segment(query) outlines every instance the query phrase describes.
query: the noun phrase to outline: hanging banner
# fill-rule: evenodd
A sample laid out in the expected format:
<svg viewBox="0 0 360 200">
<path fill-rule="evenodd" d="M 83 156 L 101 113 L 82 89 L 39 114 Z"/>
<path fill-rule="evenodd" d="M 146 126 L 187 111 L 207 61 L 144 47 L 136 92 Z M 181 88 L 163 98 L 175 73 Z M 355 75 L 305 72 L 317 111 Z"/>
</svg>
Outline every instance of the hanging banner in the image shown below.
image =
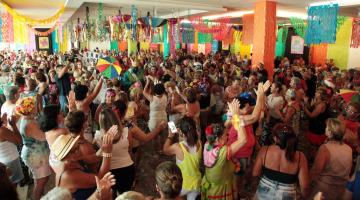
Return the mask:
<svg viewBox="0 0 360 200">
<path fill-rule="evenodd" d="M 360 44 L 360 19 L 356 18 L 353 19 L 352 28 L 352 33 L 350 47 L 353 48 L 359 48 Z"/>
<path fill-rule="evenodd" d="M 200 54 L 201 53 L 205 55 L 206 52 L 205 51 L 206 49 L 205 44 L 198 44 L 198 53 Z"/>
<path fill-rule="evenodd" d="M 328 4 L 330 5 L 312 6 L 308 8 L 308 26 L 306 34 L 306 43 L 309 44 L 332 43 L 335 43 L 336 39 L 337 19 L 339 8 L 338 4 Z"/>
<path fill-rule="evenodd" d="M 215 54 L 218 52 L 219 44 L 220 43 L 216 40 L 213 40 L 212 45 L 212 53 Z"/>
<path fill-rule="evenodd" d="M 137 42 L 133 40 L 129 39 L 128 40 L 128 56 L 129 56 L 133 55 L 137 53 Z"/>
<path fill-rule="evenodd" d="M 291 41 L 291 54 L 303 54 L 304 48 L 304 39 L 302 37 L 298 36 L 292 36 Z"/>
</svg>

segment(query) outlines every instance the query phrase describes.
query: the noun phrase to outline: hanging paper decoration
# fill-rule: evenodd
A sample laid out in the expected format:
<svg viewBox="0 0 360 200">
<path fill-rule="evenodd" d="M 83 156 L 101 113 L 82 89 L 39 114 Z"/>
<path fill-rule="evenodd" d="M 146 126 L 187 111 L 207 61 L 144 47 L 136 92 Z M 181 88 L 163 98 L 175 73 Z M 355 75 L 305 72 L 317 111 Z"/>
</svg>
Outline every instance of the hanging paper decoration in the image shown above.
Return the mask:
<svg viewBox="0 0 360 200">
<path fill-rule="evenodd" d="M 64 5 L 63 7 L 62 5 L 61 7 L 57 13 L 51 17 L 44 19 L 36 19 L 28 17 L 29 16 L 22 15 L 18 13 L 10 7 L 3 1 L 0 1 L 0 2 L 2 5 L 6 10 L 9 13 L 15 18 L 19 19 L 19 20 L 31 25 L 40 25 L 38 24 L 44 25 L 52 23 L 57 21 L 63 13 L 65 9 Z"/>
<path fill-rule="evenodd" d="M 337 16 L 337 30 L 338 32 L 340 28 L 346 20 L 348 18 L 345 16 Z"/>
<path fill-rule="evenodd" d="M 294 29 L 296 34 L 303 38 L 305 38 L 306 30 L 307 28 L 305 23 L 303 19 L 294 17 L 291 17 L 290 19 L 291 25 Z"/>
<path fill-rule="evenodd" d="M 219 44 L 220 43 L 216 40 L 213 40 L 212 45 L 212 53 L 214 54 L 218 52 Z"/>
<path fill-rule="evenodd" d="M 283 27 L 278 30 L 276 43 L 275 56 L 278 57 L 283 57 L 285 53 L 286 41 L 288 33 L 288 27 Z"/>
<path fill-rule="evenodd" d="M 103 12 L 103 5 L 104 4 L 100 3 L 98 5 L 98 16 L 97 21 L 98 19 L 97 24 L 97 39 L 101 41 L 104 41 L 106 36 L 105 22 Z"/>
<path fill-rule="evenodd" d="M 320 65 L 324 65 L 326 63 L 327 55 L 327 44 L 314 44 L 316 45 L 311 45 L 310 50 L 310 64 Z"/>
<path fill-rule="evenodd" d="M 231 25 L 228 24 L 225 29 L 221 30 L 222 31 L 215 32 L 212 34 L 213 38 L 213 39 L 218 40 L 220 41 L 225 39 L 226 38 L 228 34 L 230 29 L 231 29 Z"/>
<path fill-rule="evenodd" d="M 195 31 L 194 38 L 194 44 L 192 48 L 193 53 L 194 52 L 198 52 L 198 31 Z"/>
<path fill-rule="evenodd" d="M 254 28 L 254 14 L 247 14 L 242 17 L 243 25 L 243 31 L 242 42 L 245 44 L 252 44 L 253 40 L 253 38 L 254 32 L 253 34 Z"/>
<path fill-rule="evenodd" d="M 146 51 L 148 51 L 150 48 L 150 43 L 148 42 L 140 42 L 140 49 Z"/>
<path fill-rule="evenodd" d="M 205 55 L 206 52 L 204 51 L 206 50 L 205 47 L 206 49 L 205 44 L 200 44 L 199 42 L 198 47 L 198 52 L 196 52 L 200 54 L 201 53 Z"/>
<path fill-rule="evenodd" d="M 169 30 L 170 28 L 169 33 L 169 40 L 170 50 L 170 54 L 175 54 L 176 42 L 176 40 L 178 40 L 176 37 L 176 32 L 177 32 L 176 28 L 177 20 L 178 22 L 177 18 L 170 18 L 169 20 L 168 18 Z"/>
<path fill-rule="evenodd" d="M 336 66 L 341 69 L 346 69 L 347 67 L 349 55 L 349 47 L 351 35 L 352 23 L 352 19 L 348 18 L 340 28 L 336 36 L 336 43 L 328 45 L 327 58 L 330 59 L 334 59 Z"/>
<path fill-rule="evenodd" d="M 198 44 L 202 44 L 209 43 L 213 41 L 212 34 L 209 34 L 198 32 Z"/>
<path fill-rule="evenodd" d="M 2 14 L 2 41 L 5 42 L 9 42 L 7 43 L 13 42 L 14 37 L 13 21 L 13 17 L 7 12 Z"/>
<path fill-rule="evenodd" d="M 128 56 L 135 55 L 137 52 L 137 41 L 129 39 L 127 43 L 128 45 Z"/>
<path fill-rule="evenodd" d="M 165 24 L 164 27 L 163 32 L 164 32 L 163 36 L 164 35 L 163 47 L 164 47 L 163 57 L 165 60 L 168 56 L 170 52 L 170 47 L 168 33 L 168 24 Z"/>
<path fill-rule="evenodd" d="M 192 43 L 194 43 L 194 34 L 195 34 L 193 26 L 189 23 L 185 23 L 181 24 L 181 30 L 182 38 L 182 42 L 187 44 Z"/>
<path fill-rule="evenodd" d="M 47 31 L 41 32 L 43 31 L 38 31 L 34 28 L 29 26 L 27 27 L 33 32 L 34 32 L 35 35 L 40 36 L 47 36 L 51 34 L 55 29 L 57 25 L 58 24 L 54 24 L 54 26 L 53 26 L 49 29 Z"/>
<path fill-rule="evenodd" d="M 55 53 L 59 51 L 58 41 L 57 43 L 56 40 L 56 32 L 54 32 L 56 31 L 52 32 L 51 36 L 52 44 L 53 52 Z"/>
<path fill-rule="evenodd" d="M 110 43 L 110 50 L 113 51 L 118 52 L 119 51 L 118 46 L 118 41 L 116 40 L 111 40 Z"/>
<path fill-rule="evenodd" d="M 123 52 L 127 50 L 128 46 L 128 45 L 127 41 L 121 41 L 123 42 L 119 42 L 119 47 L 118 47 L 121 52 Z"/>
<path fill-rule="evenodd" d="M 31 53 L 32 51 L 36 49 L 35 36 L 33 32 L 32 31 L 28 31 L 28 35 L 29 41 L 25 48 L 26 48 L 27 53 Z"/>
<path fill-rule="evenodd" d="M 353 48 L 359 48 L 360 44 L 360 20 L 359 18 L 355 18 L 353 19 L 352 28 L 352 33 L 350 47 Z"/>
<path fill-rule="evenodd" d="M 216 33 L 223 32 L 227 27 L 230 22 L 230 17 L 219 18 L 211 21 L 210 20 L 202 19 L 202 17 L 194 17 L 190 19 L 190 21 L 196 31 L 203 33 Z"/>
<path fill-rule="evenodd" d="M 0 27 L 2 30 L 2 16 L 0 12 Z M 0 29 L 0 42 L 2 42 L 2 32 Z"/>
<path fill-rule="evenodd" d="M 137 9 L 133 4 L 131 7 L 132 26 L 133 31 L 132 34 L 132 39 L 136 39 L 137 29 Z"/>
<path fill-rule="evenodd" d="M 338 4 L 332 4 L 328 5 L 314 6 L 308 8 L 308 26 L 306 36 L 306 43 L 309 44 L 330 43 L 334 43 L 336 40 L 336 36 L 337 18 L 339 9 Z"/>
<path fill-rule="evenodd" d="M 159 28 L 156 28 L 152 31 L 154 31 L 152 39 L 152 43 L 162 43 L 163 41 L 163 34 L 162 27 L 157 27 Z"/>
</svg>

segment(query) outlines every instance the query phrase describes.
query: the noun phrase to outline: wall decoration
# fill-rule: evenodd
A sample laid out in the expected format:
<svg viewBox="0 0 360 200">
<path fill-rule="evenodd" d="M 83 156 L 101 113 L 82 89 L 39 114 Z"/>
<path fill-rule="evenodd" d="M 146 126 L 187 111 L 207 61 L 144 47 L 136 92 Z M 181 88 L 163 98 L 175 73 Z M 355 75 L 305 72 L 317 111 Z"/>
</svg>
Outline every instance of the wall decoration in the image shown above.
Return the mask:
<svg viewBox="0 0 360 200">
<path fill-rule="evenodd" d="M 341 69 L 346 69 L 348 64 L 349 51 L 349 47 L 351 38 L 352 24 L 352 20 L 351 18 L 347 18 L 347 19 L 344 23 L 340 28 L 336 36 L 336 43 L 328 45 L 327 58 L 330 59 L 334 59 L 336 66 Z"/>
<path fill-rule="evenodd" d="M 306 34 L 306 43 L 309 44 L 332 43 L 336 42 L 336 36 L 337 18 L 339 9 L 338 4 L 328 4 L 330 5 L 312 6 L 308 8 L 308 26 Z"/>
<path fill-rule="evenodd" d="M 38 43 L 39 49 L 49 49 L 49 38 L 47 37 L 39 37 Z"/>
<path fill-rule="evenodd" d="M 304 50 L 304 39 L 302 37 L 298 36 L 292 36 L 291 39 L 291 54 L 303 54 Z"/>
<path fill-rule="evenodd" d="M 40 25 L 38 24 L 44 25 L 52 23 L 58 21 L 58 20 L 63 13 L 65 9 L 64 5 L 52 16 L 48 18 L 44 19 L 36 19 L 23 15 L 19 14 L 3 1 L 0 1 L 0 2 L 7 12 L 11 14 L 14 18 L 18 18 L 20 21 L 24 21 L 26 23 L 30 25 Z"/>
<path fill-rule="evenodd" d="M 288 27 L 283 27 L 278 30 L 276 43 L 275 56 L 278 57 L 283 57 L 285 53 L 286 43 L 286 41 L 288 33 Z"/>
<path fill-rule="evenodd" d="M 254 14 L 247 14 L 242 17 L 243 23 L 243 30 L 242 43 L 247 44 L 252 44 L 253 40 L 254 18 Z"/>
<path fill-rule="evenodd" d="M 353 48 L 359 48 L 360 44 L 360 18 L 354 18 L 352 24 L 352 33 L 350 47 Z"/>
</svg>

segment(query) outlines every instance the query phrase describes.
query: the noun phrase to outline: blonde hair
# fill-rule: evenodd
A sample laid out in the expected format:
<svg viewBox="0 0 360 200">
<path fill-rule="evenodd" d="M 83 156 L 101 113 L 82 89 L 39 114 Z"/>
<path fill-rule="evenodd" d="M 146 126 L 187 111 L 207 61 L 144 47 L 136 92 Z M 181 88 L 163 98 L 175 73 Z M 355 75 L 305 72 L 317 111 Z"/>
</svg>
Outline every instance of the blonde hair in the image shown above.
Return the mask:
<svg viewBox="0 0 360 200">
<path fill-rule="evenodd" d="M 183 178 L 182 177 L 181 171 L 177 165 L 172 162 L 168 161 L 166 161 L 157 166 L 156 170 L 155 171 L 155 175 L 156 183 L 160 191 L 164 193 L 166 199 L 167 198 L 175 198 L 180 195 L 180 194 L 182 187 Z"/>
<path fill-rule="evenodd" d="M 330 140 L 341 141 L 343 140 L 343 137 L 345 133 L 345 128 L 341 121 L 335 118 L 330 118 L 327 120 L 326 127 L 326 131 L 331 134 L 329 134 Z"/>
</svg>

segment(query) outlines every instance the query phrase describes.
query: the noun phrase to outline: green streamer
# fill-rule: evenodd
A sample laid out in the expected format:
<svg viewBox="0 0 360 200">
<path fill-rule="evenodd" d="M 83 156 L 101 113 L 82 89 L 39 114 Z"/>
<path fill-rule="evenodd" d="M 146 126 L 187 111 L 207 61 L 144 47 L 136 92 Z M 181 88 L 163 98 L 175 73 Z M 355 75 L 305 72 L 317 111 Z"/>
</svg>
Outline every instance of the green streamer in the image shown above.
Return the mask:
<svg viewBox="0 0 360 200">
<path fill-rule="evenodd" d="M 168 37 L 168 24 L 165 24 L 164 27 L 163 34 L 164 32 L 163 37 L 164 35 L 163 46 L 164 47 L 163 58 L 165 59 L 167 58 L 170 52 L 170 45 Z"/>
<path fill-rule="evenodd" d="M 337 33 L 341 27 L 347 19 L 347 17 L 345 16 L 337 16 Z"/>
<path fill-rule="evenodd" d="M 198 44 L 202 44 L 211 43 L 213 41 L 212 34 L 209 34 L 198 32 Z"/>
<path fill-rule="evenodd" d="M 291 17 L 290 20 L 291 24 L 294 29 L 296 34 L 303 38 L 305 38 L 306 31 L 307 27 L 304 22 L 305 21 L 300 18 Z"/>
<path fill-rule="evenodd" d="M 288 29 L 287 27 L 283 27 L 278 30 L 277 40 L 276 43 L 275 56 L 278 57 L 283 57 L 285 53 L 286 40 L 287 38 L 288 33 Z"/>
</svg>

